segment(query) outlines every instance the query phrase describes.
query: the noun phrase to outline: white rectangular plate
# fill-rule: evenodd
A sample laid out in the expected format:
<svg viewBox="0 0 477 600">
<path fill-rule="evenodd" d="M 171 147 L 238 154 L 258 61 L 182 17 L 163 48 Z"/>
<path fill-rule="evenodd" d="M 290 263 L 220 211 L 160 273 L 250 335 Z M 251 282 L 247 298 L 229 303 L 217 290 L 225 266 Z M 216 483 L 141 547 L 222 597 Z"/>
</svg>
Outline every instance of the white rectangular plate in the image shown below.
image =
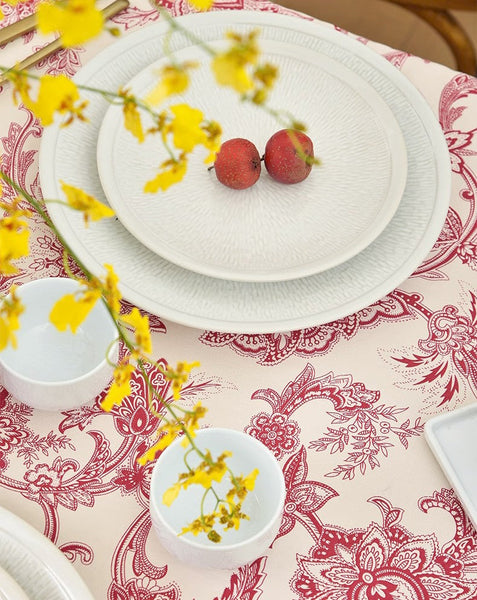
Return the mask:
<svg viewBox="0 0 477 600">
<path fill-rule="evenodd" d="M 437 416 L 429 420 L 425 426 L 425 435 L 430 447 L 448 479 L 462 503 L 473 525 L 477 528 L 477 402 L 448 413 Z"/>
</svg>

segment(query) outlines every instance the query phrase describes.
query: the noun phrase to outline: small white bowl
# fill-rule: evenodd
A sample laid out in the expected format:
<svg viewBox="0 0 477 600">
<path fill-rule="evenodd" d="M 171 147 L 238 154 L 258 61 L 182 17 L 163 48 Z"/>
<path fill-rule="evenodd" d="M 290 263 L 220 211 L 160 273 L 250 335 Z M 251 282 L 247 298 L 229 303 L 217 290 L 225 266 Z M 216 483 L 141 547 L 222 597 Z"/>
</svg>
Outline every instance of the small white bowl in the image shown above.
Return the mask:
<svg viewBox="0 0 477 600">
<path fill-rule="evenodd" d="M 113 369 L 106 359 L 106 354 L 109 348 L 109 359 L 114 363 L 118 356 L 118 342 L 113 343 L 117 336 L 116 327 L 105 306 L 100 300 L 74 334 L 69 329 L 61 333 L 49 320 L 49 315 L 56 301 L 65 295 L 77 291 L 81 286 L 70 278 L 44 278 L 19 286 L 16 293 L 26 308 L 20 317 L 20 328 L 16 333 L 18 343 L 16 349 L 9 346 L 0 353 L 0 382 L 14 398 L 32 407 L 45 410 L 66 410 L 77 407 L 95 398 L 105 387 L 111 379 Z"/>
<path fill-rule="evenodd" d="M 226 460 L 234 474 L 246 476 L 256 468 L 259 470 L 254 490 L 249 492 L 242 506 L 243 511 L 251 520 L 241 520 L 239 529 L 224 531 L 221 525 L 217 525 L 216 531 L 223 537 L 220 543 L 211 542 L 202 531 L 197 537 L 190 533 L 178 536 L 181 530 L 200 515 L 200 502 L 205 488 L 199 485 L 192 485 L 181 491 L 170 507 L 162 503 L 162 494 L 177 481 L 178 474 L 187 471 L 183 460 L 186 449 L 181 445 L 182 437 L 176 440 L 162 452 L 153 469 L 150 490 L 150 513 L 155 530 L 163 547 L 183 562 L 195 567 L 218 569 L 234 569 L 264 555 L 275 538 L 280 528 L 286 492 L 282 470 L 272 453 L 258 440 L 240 431 L 220 428 L 198 430 L 195 440 L 201 450 L 209 449 L 215 459 L 225 450 L 232 452 L 232 456 Z M 213 485 L 223 498 L 232 485 L 226 475 L 223 482 Z M 205 504 L 205 514 L 213 510 L 215 501 L 210 493 Z M 201 461 L 193 452 L 187 459 L 192 468 Z"/>
</svg>

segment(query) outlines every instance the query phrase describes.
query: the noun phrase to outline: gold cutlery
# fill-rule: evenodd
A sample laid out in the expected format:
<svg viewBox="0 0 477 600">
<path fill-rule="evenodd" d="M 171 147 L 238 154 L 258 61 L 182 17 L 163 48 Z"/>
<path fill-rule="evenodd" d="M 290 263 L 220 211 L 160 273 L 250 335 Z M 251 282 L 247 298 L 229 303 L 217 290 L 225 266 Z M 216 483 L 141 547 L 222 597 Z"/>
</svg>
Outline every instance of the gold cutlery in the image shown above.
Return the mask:
<svg viewBox="0 0 477 600">
<path fill-rule="evenodd" d="M 23 34 L 35 28 L 36 24 L 36 15 L 32 15 L 20 21 L 4 28 L 4 30 L 0 30 L 0 44 L 10 41 Z M 15 69 L 22 70 L 27 69 L 63 47 L 59 37 L 53 41 L 15 65 Z M 129 6 L 129 0 L 116 0 L 101 10 L 105 20 L 109 19 L 121 11 Z M 5 75 L 0 75 L 0 84 L 4 83 L 6 79 Z"/>
</svg>

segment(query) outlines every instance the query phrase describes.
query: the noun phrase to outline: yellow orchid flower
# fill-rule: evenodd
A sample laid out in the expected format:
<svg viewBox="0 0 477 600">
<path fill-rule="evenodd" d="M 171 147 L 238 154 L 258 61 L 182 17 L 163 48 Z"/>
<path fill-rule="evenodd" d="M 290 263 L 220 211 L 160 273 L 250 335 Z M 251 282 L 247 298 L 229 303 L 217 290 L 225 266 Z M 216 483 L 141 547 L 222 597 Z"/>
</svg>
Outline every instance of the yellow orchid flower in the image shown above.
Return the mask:
<svg viewBox="0 0 477 600">
<path fill-rule="evenodd" d="M 83 292 L 76 294 L 67 294 L 58 300 L 53 307 L 49 315 L 50 320 L 59 331 L 64 331 L 70 328 L 74 334 L 78 328 L 94 307 L 96 303 L 101 296 L 101 291 L 98 289 L 90 289 L 86 288 Z"/>
<path fill-rule="evenodd" d="M 147 315 L 142 316 L 140 312 L 135 306 L 131 312 L 120 317 L 126 323 L 132 326 L 134 330 L 136 349 L 140 352 L 147 354 L 152 353 L 152 347 L 151 336 L 149 326 L 149 320 Z"/>
<path fill-rule="evenodd" d="M 155 178 L 147 182 L 144 187 L 144 192 L 149 193 L 157 193 L 159 189 L 165 192 L 169 187 L 183 180 L 187 170 L 187 160 L 184 156 L 179 160 L 170 160 L 166 161 L 161 165 L 162 171 L 157 174 Z"/>
<path fill-rule="evenodd" d="M 101 408 L 107 412 L 109 412 L 116 405 L 120 405 L 124 398 L 130 395 L 131 391 L 131 386 L 130 382 L 132 374 L 135 370 L 135 367 L 129 363 L 127 357 L 117 365 L 113 373 L 113 380 L 107 394 L 101 403 Z"/>
<path fill-rule="evenodd" d="M 163 503 L 167 506 L 171 506 L 174 501 L 177 497 L 180 492 L 181 488 L 181 484 L 177 481 L 176 483 L 165 491 L 162 498 Z"/>
<path fill-rule="evenodd" d="M 109 264 L 104 264 L 107 271 L 107 274 L 105 278 L 105 282 L 102 288 L 103 294 L 108 305 L 115 314 L 119 314 L 120 310 L 120 303 L 121 295 L 118 289 L 117 285 L 119 281 L 118 277 L 114 271 L 113 267 Z"/>
<path fill-rule="evenodd" d="M 188 0 L 188 3 L 193 7 L 200 11 L 206 11 L 210 9 L 213 5 L 214 4 L 214 0 Z"/>
<path fill-rule="evenodd" d="M 15 89 L 25 106 L 33 112 L 39 119 L 44 127 L 53 123 L 54 115 L 57 112 L 61 114 L 68 114 L 69 116 L 63 127 L 69 124 L 76 118 L 86 121 L 83 111 L 87 104 L 86 101 L 75 105 L 80 99 L 78 88 L 70 78 L 62 74 L 57 76 L 49 75 L 44 75 L 40 77 L 40 83 L 36 102 L 29 96 L 30 86 L 25 83 L 24 77 L 12 75 L 7 76 L 14 82 Z"/>
<path fill-rule="evenodd" d="M 40 32 L 45 34 L 57 31 L 60 33 L 62 45 L 66 47 L 71 47 L 81 44 L 98 35 L 102 31 L 104 20 L 102 13 L 95 5 L 95 0 L 66 0 L 66 2 L 59 3 L 45 2 L 41 2 L 37 9 L 38 23 L 38 27 Z"/>
<path fill-rule="evenodd" d="M 20 208 L 20 199 L 15 197 L 11 203 L 0 201 L 0 209 L 5 213 L 0 219 L 0 273 L 7 275 L 18 273 L 18 269 L 13 265 L 11 261 L 29 255 L 29 242 L 30 232 L 26 218 L 31 217 L 31 211 Z"/>
<path fill-rule="evenodd" d="M 178 400 L 180 398 L 180 394 L 182 387 L 187 380 L 190 373 L 193 368 L 200 366 L 199 362 L 188 363 L 184 361 L 179 361 L 175 369 L 168 365 L 165 374 L 166 379 L 170 381 L 174 400 Z M 200 407 L 200 402 L 197 406 Z"/>
<path fill-rule="evenodd" d="M 216 80 L 219 85 L 231 87 L 239 93 L 244 94 L 253 89 L 253 81 L 246 69 L 246 66 L 235 54 L 226 53 L 219 54 L 212 60 L 212 67 Z"/>
<path fill-rule="evenodd" d="M 65 195 L 67 204 L 74 209 L 83 212 L 85 224 L 88 224 L 89 220 L 96 221 L 104 218 L 108 218 L 114 216 L 114 212 L 111 208 L 100 202 L 93 197 L 82 190 L 62 182 L 61 183 L 62 189 Z"/>
<path fill-rule="evenodd" d="M 132 133 L 141 144 L 145 141 L 145 136 L 140 115 L 135 98 L 125 90 L 120 90 L 119 95 L 124 99 L 123 107 L 124 123 L 125 129 Z"/>
<path fill-rule="evenodd" d="M 19 317 L 25 308 L 16 294 L 16 286 L 12 286 L 9 293 L 9 296 L 4 297 L 1 305 L 0 306 L 0 352 L 10 343 L 15 349 L 17 346 L 17 340 L 14 332 L 20 328 Z"/>
<path fill-rule="evenodd" d="M 197 67 L 197 63 L 193 62 L 185 62 L 179 65 L 165 65 L 160 72 L 160 79 L 154 88 L 149 92 L 145 98 L 145 102 L 152 106 L 156 106 L 162 102 L 166 97 L 176 94 L 184 93 L 189 85 L 189 77 L 188 70 Z"/>
<path fill-rule="evenodd" d="M 174 116 L 172 120 L 165 128 L 167 133 L 172 133 L 173 141 L 175 147 L 187 153 L 192 151 L 197 145 L 202 144 L 206 141 L 206 136 L 201 126 L 204 118 L 202 111 L 198 109 L 193 108 L 186 104 L 179 104 L 170 107 L 170 110 Z"/>
</svg>

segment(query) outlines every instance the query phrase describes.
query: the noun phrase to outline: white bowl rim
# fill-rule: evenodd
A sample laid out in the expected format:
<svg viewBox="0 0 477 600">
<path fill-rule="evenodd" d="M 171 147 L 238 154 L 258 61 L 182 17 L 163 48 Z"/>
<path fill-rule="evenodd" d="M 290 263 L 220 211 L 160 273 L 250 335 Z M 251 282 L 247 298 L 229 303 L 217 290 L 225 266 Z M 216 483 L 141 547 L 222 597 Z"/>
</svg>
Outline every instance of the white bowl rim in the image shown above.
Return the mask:
<svg viewBox="0 0 477 600">
<path fill-rule="evenodd" d="M 2 357 L 2 352 L 0 352 L 0 364 L 5 371 L 24 382 L 38 386 L 51 387 L 60 387 L 66 385 L 79 383 L 95 374 L 103 369 L 108 362 L 105 356 L 94 368 L 75 378 L 69 379 L 50 381 L 45 381 L 31 378 L 13 369 L 5 363 Z M 32 288 L 38 285 L 44 285 L 45 281 L 57 280 L 72 282 L 79 285 L 77 281 L 69 277 L 47 277 L 30 281 L 18 286 L 17 291 L 21 293 L 21 289 L 25 286 Z M 118 344 L 118 338 L 112 340 L 108 354 L 108 358 L 115 354 Z M 106 316 L 109 316 L 106 311 Z"/>
<path fill-rule="evenodd" d="M 168 531 L 184 544 L 202 551 L 211 553 L 222 552 L 226 550 L 236 550 L 251 544 L 267 530 L 271 523 L 274 523 L 279 517 L 283 510 L 286 497 L 286 487 L 283 473 L 278 462 L 272 452 L 259 440 L 242 431 L 230 428 L 218 427 L 205 427 L 197 431 L 195 435 L 201 435 L 201 432 L 214 431 L 229 435 L 245 436 L 251 440 L 255 445 L 270 455 L 277 472 L 280 476 L 281 488 L 280 496 L 277 508 L 267 521 L 265 526 L 252 536 L 234 544 L 225 544 L 221 542 L 213 546 L 205 546 L 193 540 L 177 534 L 167 521 L 163 518 L 162 513 L 159 509 L 163 505 L 152 495 L 153 482 L 158 476 L 158 466 L 167 449 L 182 442 L 183 436 L 175 439 L 162 453 L 157 460 L 152 471 L 150 487 L 150 505 L 154 505 L 156 514 L 160 517 L 161 523 Z"/>
</svg>

